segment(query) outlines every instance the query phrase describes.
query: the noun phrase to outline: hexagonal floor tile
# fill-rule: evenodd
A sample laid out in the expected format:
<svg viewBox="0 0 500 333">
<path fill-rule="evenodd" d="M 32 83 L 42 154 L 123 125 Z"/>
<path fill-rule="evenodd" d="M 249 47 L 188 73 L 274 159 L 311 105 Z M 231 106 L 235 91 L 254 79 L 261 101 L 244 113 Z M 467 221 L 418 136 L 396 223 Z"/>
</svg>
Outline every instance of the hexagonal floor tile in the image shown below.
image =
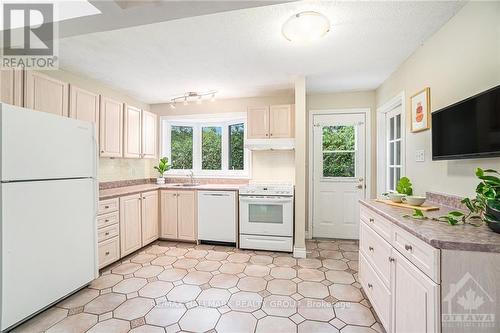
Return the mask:
<svg viewBox="0 0 500 333">
<path fill-rule="evenodd" d="M 249 261 L 250 257 L 248 254 L 240 253 L 236 253 L 229 255 L 230 256 L 226 259 L 230 262 L 235 263 L 244 263 Z"/>
<path fill-rule="evenodd" d="M 43 332 L 58 322 L 67 317 L 68 310 L 56 307 L 52 307 L 17 327 L 11 333 L 32 333 Z"/>
<path fill-rule="evenodd" d="M 145 278 L 150 278 L 158 275 L 164 270 L 162 266 L 149 265 L 151 266 L 146 266 L 141 268 L 134 273 L 135 278 L 136 277 Z"/>
<path fill-rule="evenodd" d="M 89 303 L 85 305 L 84 310 L 86 312 L 94 314 L 102 314 L 111 311 L 115 309 L 121 304 L 126 301 L 126 296 L 122 294 L 114 293 L 109 293 L 100 296 L 96 298 Z"/>
<path fill-rule="evenodd" d="M 147 325 L 143 325 L 138 327 L 137 327 L 129 331 L 129 333 L 165 333 L 165 330 L 162 328 L 155 326 Z"/>
<path fill-rule="evenodd" d="M 67 317 L 50 328 L 46 331 L 47 333 L 80 332 L 84 332 L 97 323 L 98 318 L 96 315 L 85 313 L 81 313 L 79 314 Z"/>
<path fill-rule="evenodd" d="M 100 277 L 92 281 L 90 285 L 90 288 L 102 290 L 103 289 L 111 288 L 122 280 L 123 280 L 123 276 L 114 274 L 108 274 L 106 275 L 100 276 Z"/>
<path fill-rule="evenodd" d="M 94 289 L 85 288 L 73 295 L 57 304 L 57 306 L 68 309 L 70 309 L 83 306 L 99 296 L 99 291 Z"/>
<path fill-rule="evenodd" d="M 146 253 L 151 254 L 159 255 L 164 254 L 168 249 L 169 251 L 169 247 L 167 247 L 156 245 L 154 245 L 150 247 L 146 250 Z"/>
<path fill-rule="evenodd" d="M 187 310 L 185 306 L 182 304 L 170 302 L 163 302 L 152 309 L 145 317 L 146 323 L 159 326 L 165 327 L 177 323 Z"/>
<path fill-rule="evenodd" d="M 340 331 L 331 325 L 328 323 L 313 321 L 307 321 L 307 320 L 298 325 L 298 333 L 337 333 Z"/>
<path fill-rule="evenodd" d="M 179 322 L 179 325 L 183 330 L 195 332 L 205 332 L 214 328 L 218 320 L 219 320 L 220 314 L 216 309 L 203 307 L 196 307 L 188 310 Z"/>
<path fill-rule="evenodd" d="M 196 299 L 199 305 L 205 307 L 213 307 L 217 308 L 227 304 L 228 301 L 231 296 L 231 293 L 225 289 L 213 288 L 208 288 L 210 289 L 203 290 L 200 295 Z"/>
<path fill-rule="evenodd" d="M 341 271 L 331 270 L 325 273 L 326 275 L 326 279 L 334 283 L 347 284 L 351 284 L 355 282 L 355 280 L 352 274 L 345 271 Z"/>
<path fill-rule="evenodd" d="M 297 273 L 295 269 L 287 267 L 275 267 L 271 269 L 270 275 L 274 277 L 274 278 L 283 279 L 292 279 L 296 277 Z"/>
<path fill-rule="evenodd" d="M 228 305 L 232 310 L 244 312 L 252 312 L 257 310 L 261 307 L 263 299 L 259 294 L 251 292 L 247 292 L 241 291 L 243 292 L 238 292 L 232 295 L 228 303 Z"/>
<path fill-rule="evenodd" d="M 345 251 L 359 251 L 359 246 L 357 244 L 349 243 L 340 243 L 339 245 L 340 249 L 344 250 Z"/>
<path fill-rule="evenodd" d="M 256 333 L 270 333 L 268 332 L 277 333 L 292 333 L 297 332 L 297 327 L 294 322 L 287 318 L 278 317 L 272 316 L 268 316 L 259 320 L 256 329 Z"/>
<path fill-rule="evenodd" d="M 243 272 L 244 268 L 245 270 L 245 265 L 240 263 L 233 263 L 229 262 L 222 265 L 219 269 L 219 270 L 221 273 L 232 274 L 237 274 Z"/>
<path fill-rule="evenodd" d="M 249 313 L 241 313 L 232 311 L 222 315 L 219 320 L 216 327 L 216 331 L 219 333 L 254 332 L 257 323 L 257 319 L 253 315 Z"/>
<path fill-rule="evenodd" d="M 125 279 L 113 287 L 113 292 L 121 293 L 126 294 L 137 291 L 147 284 L 147 280 L 143 278 L 138 278 L 134 277 L 134 278 Z"/>
<path fill-rule="evenodd" d="M 369 326 L 376 322 L 370 310 L 364 306 L 358 303 L 340 302 L 335 304 L 334 308 L 336 314 L 339 319 L 348 324 L 364 326 Z"/>
<path fill-rule="evenodd" d="M 297 264 L 297 260 L 291 257 L 276 257 L 275 259 L 274 257 L 273 264 L 275 264 L 276 266 L 287 267 L 292 267 L 296 265 Z"/>
<path fill-rule="evenodd" d="M 217 261 L 205 260 L 197 264 L 195 267 L 197 270 L 202 271 L 210 272 L 218 270 L 221 265 L 221 263 Z"/>
<path fill-rule="evenodd" d="M 332 304 L 325 301 L 316 299 L 305 298 L 300 300 L 298 304 L 298 313 L 306 319 L 310 320 L 323 321 L 327 322 L 333 319 L 335 315 Z"/>
<path fill-rule="evenodd" d="M 289 317 L 295 313 L 297 309 L 297 301 L 288 296 L 272 295 L 267 297 L 263 299 L 262 310 L 269 315 L 279 316 L 284 317 Z"/>
<path fill-rule="evenodd" d="M 137 255 L 131 259 L 131 262 L 141 264 L 149 263 L 150 262 L 154 259 L 156 258 L 156 256 L 152 254 L 139 254 Z"/>
<path fill-rule="evenodd" d="M 263 290 L 266 288 L 267 282 L 265 279 L 258 277 L 245 277 L 240 279 L 237 285 L 238 288 L 243 291 L 247 291 L 258 292 Z"/>
<path fill-rule="evenodd" d="M 332 250 L 324 250 L 320 251 L 320 256 L 324 258 L 331 259 L 342 259 L 343 257 L 342 253 L 340 251 Z"/>
<path fill-rule="evenodd" d="M 170 301 L 184 303 L 189 302 L 195 300 L 200 293 L 201 292 L 201 288 L 197 286 L 191 285 L 181 285 L 174 287 L 167 295 L 167 299 Z"/>
<path fill-rule="evenodd" d="M 130 322 L 128 321 L 112 318 L 114 319 L 109 319 L 98 323 L 89 330 L 88 329 L 87 333 L 125 333 L 129 331 L 130 329 Z"/>
<path fill-rule="evenodd" d="M 359 252 L 356 251 L 356 252 L 345 251 L 343 254 L 344 258 L 351 260 L 358 260 L 359 258 Z"/>
<path fill-rule="evenodd" d="M 209 283 L 212 287 L 225 288 L 227 289 L 236 286 L 236 285 L 238 281 L 238 277 L 234 275 L 228 274 L 218 274 L 213 277 L 209 282 Z"/>
<path fill-rule="evenodd" d="M 341 260 L 331 259 L 324 259 L 323 262 L 323 266 L 329 269 L 334 270 L 345 270 L 349 268 L 345 262 Z"/>
<path fill-rule="evenodd" d="M 111 273 L 117 274 L 126 275 L 134 273 L 136 271 L 142 267 L 140 264 L 136 263 L 124 263 L 112 269 Z"/>
<path fill-rule="evenodd" d="M 193 249 L 195 250 L 190 250 L 184 255 L 186 258 L 199 259 L 203 258 L 209 253 L 205 250 L 201 250 Z"/>
<path fill-rule="evenodd" d="M 298 285 L 298 293 L 305 297 L 318 298 L 323 298 L 329 296 L 329 292 L 327 287 L 324 285 L 318 282 L 310 282 L 306 281 L 308 282 L 300 282 Z"/>
<path fill-rule="evenodd" d="M 140 297 L 136 297 L 128 300 L 119 306 L 113 313 L 114 317 L 119 319 L 132 320 L 141 317 L 145 316 L 155 305 L 154 300 Z"/>
<path fill-rule="evenodd" d="M 260 265 L 249 265 L 245 268 L 244 272 L 246 275 L 256 277 L 263 277 L 269 274 L 270 270 L 270 268 L 266 266 Z"/>
<path fill-rule="evenodd" d="M 273 261 L 273 257 L 266 255 L 255 255 L 250 258 L 250 262 L 254 264 L 263 265 L 267 265 L 272 263 Z"/>
<path fill-rule="evenodd" d="M 177 259 L 176 257 L 168 256 L 161 256 L 151 261 L 151 265 L 166 266 L 173 264 Z"/>
<path fill-rule="evenodd" d="M 312 281 L 319 282 L 325 279 L 325 275 L 323 272 L 316 269 L 310 269 L 304 268 L 298 270 L 298 277 L 303 280 L 308 281 Z"/>
<path fill-rule="evenodd" d="M 357 326 L 347 325 L 342 329 L 342 333 L 377 333 L 377 331 L 369 327 Z"/>
<path fill-rule="evenodd" d="M 209 252 L 205 258 L 205 259 L 215 261 L 225 260 L 229 255 L 225 252 L 213 251 L 209 251 Z"/>
<path fill-rule="evenodd" d="M 168 281 L 172 282 L 175 281 L 181 280 L 186 274 L 187 276 L 187 271 L 183 269 L 173 268 L 175 269 L 168 269 L 159 274 L 158 277 L 159 280 Z"/>
<path fill-rule="evenodd" d="M 199 263 L 196 259 L 183 258 L 178 260 L 172 264 L 173 267 L 182 269 L 186 269 L 193 268 Z"/>
<path fill-rule="evenodd" d="M 352 260 L 347 263 L 347 265 L 348 265 L 350 269 L 357 271 L 358 271 L 359 262 L 356 260 Z"/>
<path fill-rule="evenodd" d="M 310 268 L 315 269 L 321 267 L 322 264 L 320 260 L 316 259 L 299 259 L 298 261 L 298 265 L 304 268 Z"/>
<path fill-rule="evenodd" d="M 267 289 L 271 294 L 284 295 L 291 295 L 295 293 L 297 289 L 297 285 L 293 282 L 289 280 L 281 279 L 275 279 L 270 281 L 269 281 L 267 285 Z"/>
<path fill-rule="evenodd" d="M 194 271 L 189 273 L 183 278 L 184 283 L 188 284 L 201 285 L 206 283 L 212 278 L 212 274 L 208 272 L 198 271 Z"/>
<path fill-rule="evenodd" d="M 333 250 L 337 250 L 339 249 L 339 245 L 336 242 L 332 241 L 321 241 L 317 243 L 318 247 L 318 248 L 323 249 Z"/>
<path fill-rule="evenodd" d="M 174 287 L 172 283 L 171 282 L 161 281 L 154 281 L 149 283 L 138 291 L 139 295 L 145 297 L 152 298 L 156 298 L 164 296 Z"/>
<path fill-rule="evenodd" d="M 170 256 L 176 257 L 180 257 L 186 254 L 188 251 L 187 249 L 177 248 L 172 248 L 165 252 L 165 255 Z"/>
<path fill-rule="evenodd" d="M 358 302 L 362 300 L 363 298 L 362 294 L 361 294 L 360 290 L 350 285 L 340 284 L 334 284 L 330 286 L 329 285 L 330 294 L 334 297 L 340 300 L 345 301 Z"/>
</svg>

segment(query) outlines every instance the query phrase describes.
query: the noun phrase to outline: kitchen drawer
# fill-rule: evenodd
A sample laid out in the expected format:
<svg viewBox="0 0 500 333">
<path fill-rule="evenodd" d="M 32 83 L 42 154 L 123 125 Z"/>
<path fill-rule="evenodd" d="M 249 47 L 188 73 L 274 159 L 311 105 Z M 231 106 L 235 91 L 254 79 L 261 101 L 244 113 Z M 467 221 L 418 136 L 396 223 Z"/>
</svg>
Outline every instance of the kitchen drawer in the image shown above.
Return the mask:
<svg viewBox="0 0 500 333">
<path fill-rule="evenodd" d="M 392 246 L 405 257 L 436 283 L 440 284 L 440 251 L 398 227 L 394 226 L 393 231 Z"/>
<path fill-rule="evenodd" d="M 119 212 L 117 211 L 115 212 L 114 212 L 98 216 L 97 219 L 97 226 L 98 228 L 102 228 L 108 226 L 119 223 Z"/>
<path fill-rule="evenodd" d="M 119 236 L 119 224 L 114 224 L 109 226 L 98 229 L 98 242 L 101 242 L 114 237 Z"/>
<path fill-rule="evenodd" d="M 387 332 L 390 332 L 391 297 L 390 289 L 388 289 L 365 257 L 363 253 L 360 253 L 359 258 L 359 278 L 363 289 L 368 297 L 383 325 Z"/>
<path fill-rule="evenodd" d="M 360 210 L 360 216 L 363 221 L 367 223 L 367 225 L 377 232 L 384 239 L 389 242 L 391 241 L 392 231 L 392 223 L 388 221 L 383 217 L 368 208 L 364 206 L 360 205 L 361 209 Z"/>
<path fill-rule="evenodd" d="M 391 265 L 390 261 L 392 246 L 381 237 L 364 222 L 361 222 L 360 229 L 360 250 L 364 255 L 366 259 L 372 266 L 384 283 L 386 287 L 390 288 L 390 271 Z"/>
<path fill-rule="evenodd" d="M 112 212 L 117 211 L 118 211 L 119 207 L 119 199 L 117 198 L 112 198 L 114 199 L 100 200 L 98 206 L 98 215 Z"/>
<path fill-rule="evenodd" d="M 240 240 L 239 247 L 243 249 L 267 250 L 272 251 L 276 251 L 293 252 L 293 241 L 292 237 L 263 236 L 261 235 L 250 235 L 240 234 Z"/>
<path fill-rule="evenodd" d="M 104 267 L 120 259 L 120 244 L 119 237 L 115 237 L 104 241 L 98 244 L 99 268 Z"/>
</svg>

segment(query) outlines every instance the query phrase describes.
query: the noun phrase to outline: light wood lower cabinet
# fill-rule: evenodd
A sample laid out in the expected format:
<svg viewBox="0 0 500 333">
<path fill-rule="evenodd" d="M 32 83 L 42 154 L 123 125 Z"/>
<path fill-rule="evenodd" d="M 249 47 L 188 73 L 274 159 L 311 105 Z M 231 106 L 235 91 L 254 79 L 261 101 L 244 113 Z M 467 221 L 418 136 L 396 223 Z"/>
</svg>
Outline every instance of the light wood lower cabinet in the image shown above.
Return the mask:
<svg viewBox="0 0 500 333">
<path fill-rule="evenodd" d="M 159 235 L 159 216 L 158 195 L 158 191 L 153 191 L 151 192 L 147 192 L 142 194 L 142 205 L 141 209 L 142 215 L 142 247 L 158 239 Z"/>
<path fill-rule="evenodd" d="M 98 267 L 102 268 L 120 259 L 120 245 L 119 210 L 119 201 L 118 197 L 113 199 L 101 200 L 98 205 L 97 227 L 98 243 Z"/>
<path fill-rule="evenodd" d="M 196 241 L 197 237 L 196 216 L 196 195 L 195 191 L 185 190 L 180 191 L 170 190 L 161 190 L 161 238 L 172 239 L 176 239 L 188 241 Z"/>
<path fill-rule="evenodd" d="M 121 255 L 125 256 L 141 248 L 142 241 L 141 232 L 141 194 L 128 195 L 120 198 L 120 241 Z"/>
</svg>

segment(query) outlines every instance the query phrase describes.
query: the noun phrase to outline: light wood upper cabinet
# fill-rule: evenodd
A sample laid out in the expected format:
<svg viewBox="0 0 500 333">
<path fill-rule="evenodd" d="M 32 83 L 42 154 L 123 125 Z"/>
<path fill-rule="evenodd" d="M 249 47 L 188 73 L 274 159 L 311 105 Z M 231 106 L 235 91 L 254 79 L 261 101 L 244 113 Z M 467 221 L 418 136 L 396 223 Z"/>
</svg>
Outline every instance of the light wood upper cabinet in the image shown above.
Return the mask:
<svg viewBox="0 0 500 333">
<path fill-rule="evenodd" d="M 136 108 L 132 106 L 125 104 L 124 107 L 124 152 L 123 156 L 127 158 L 141 158 L 141 130 L 142 126 L 141 122 L 142 118 L 142 113 L 141 109 Z"/>
<path fill-rule="evenodd" d="M 192 241 L 196 240 L 197 231 L 196 224 L 196 198 L 195 191 L 179 191 L 177 196 L 178 202 L 178 239 Z"/>
<path fill-rule="evenodd" d="M 51 113 L 62 116 L 68 116 L 68 94 L 69 87 L 68 83 L 55 79 L 47 75 L 27 70 L 25 73 L 25 107 L 40 111 Z"/>
<path fill-rule="evenodd" d="M 248 108 L 247 115 L 247 139 L 260 139 L 269 137 L 269 107 L 252 107 Z"/>
<path fill-rule="evenodd" d="M 13 105 L 19 106 L 23 107 L 23 80 L 24 82 L 23 73 L 22 69 L 16 69 L 8 68 L 0 70 L 0 102 L 7 103 Z"/>
<path fill-rule="evenodd" d="M 276 105 L 274 106 L 270 106 L 269 115 L 270 118 L 269 123 L 269 134 L 271 138 L 289 138 L 294 137 L 294 105 Z"/>
<path fill-rule="evenodd" d="M 142 158 L 156 158 L 157 154 L 157 115 L 151 112 L 145 111 L 143 109 L 142 118 Z"/>
<path fill-rule="evenodd" d="M 142 193 L 142 247 L 158 239 L 159 235 L 159 216 L 158 195 L 158 191 L 152 191 L 150 192 Z"/>
<path fill-rule="evenodd" d="M 160 201 L 161 229 L 160 234 L 161 238 L 173 239 L 177 239 L 177 221 L 178 217 L 177 202 L 177 191 L 166 190 L 162 190 L 160 193 Z"/>
<path fill-rule="evenodd" d="M 88 91 L 78 87 L 74 85 L 70 85 L 70 102 L 69 117 L 77 119 L 92 122 L 96 124 L 96 136 L 99 132 L 99 95 Z"/>
<path fill-rule="evenodd" d="M 142 229 L 141 222 L 141 194 L 128 195 L 120 198 L 120 241 L 121 257 L 125 256 L 141 248 L 142 244 L 141 229 Z"/>
<path fill-rule="evenodd" d="M 250 139 L 289 138 L 294 138 L 294 105 L 274 105 L 269 107 L 252 107 L 248 108 L 247 117 L 247 138 Z"/>
<path fill-rule="evenodd" d="M 100 111 L 100 157 L 122 157 L 123 129 L 123 104 L 119 102 L 106 97 L 101 96 Z"/>
</svg>

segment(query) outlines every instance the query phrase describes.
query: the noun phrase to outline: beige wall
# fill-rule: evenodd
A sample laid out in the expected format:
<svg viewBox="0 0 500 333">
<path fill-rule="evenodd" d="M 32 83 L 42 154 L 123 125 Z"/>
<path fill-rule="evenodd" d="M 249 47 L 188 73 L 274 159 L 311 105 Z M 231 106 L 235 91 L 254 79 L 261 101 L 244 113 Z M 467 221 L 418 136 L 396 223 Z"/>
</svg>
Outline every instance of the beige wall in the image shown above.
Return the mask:
<svg viewBox="0 0 500 333">
<path fill-rule="evenodd" d="M 277 96 L 261 97 L 226 99 L 222 99 L 211 102 L 208 101 L 201 104 L 192 103 L 186 106 L 178 104 L 175 110 L 170 108 L 168 104 L 154 104 L 150 106 L 150 110 L 156 113 L 160 116 L 174 116 L 203 114 L 234 113 L 247 112 L 248 107 L 256 106 L 286 104 L 294 104 L 294 95 L 291 93 Z M 295 179 L 294 155 L 294 151 L 258 151 L 252 153 L 252 172 L 251 179 L 254 181 L 277 181 L 294 183 Z"/>
<path fill-rule="evenodd" d="M 130 159 L 120 159 L 100 158 L 99 163 L 99 170 L 98 177 L 99 181 L 108 181 L 132 179 L 142 178 L 157 177 L 152 167 L 156 161 L 152 160 Z M 50 76 L 68 83 L 93 92 L 110 97 L 149 111 L 149 105 L 131 98 L 125 94 L 110 88 L 97 81 L 85 78 L 63 70 L 55 71 L 43 71 L 43 73 Z"/>
<path fill-rule="evenodd" d="M 377 105 L 382 105 L 403 90 L 408 100 L 411 95 L 427 86 L 431 89 L 431 110 L 434 111 L 492 87 L 500 84 L 500 2 L 470 2 L 410 57 L 376 91 Z M 463 196 L 473 195 L 477 181 L 474 176 L 475 167 L 493 168 L 500 169 L 500 158 L 432 162 L 431 157 L 431 131 L 409 133 L 409 119 L 407 119 L 406 174 L 414 182 L 414 189 L 417 194 L 422 194 L 427 191 L 443 192 Z M 415 162 L 415 150 L 425 149 L 425 162 Z"/>
</svg>

